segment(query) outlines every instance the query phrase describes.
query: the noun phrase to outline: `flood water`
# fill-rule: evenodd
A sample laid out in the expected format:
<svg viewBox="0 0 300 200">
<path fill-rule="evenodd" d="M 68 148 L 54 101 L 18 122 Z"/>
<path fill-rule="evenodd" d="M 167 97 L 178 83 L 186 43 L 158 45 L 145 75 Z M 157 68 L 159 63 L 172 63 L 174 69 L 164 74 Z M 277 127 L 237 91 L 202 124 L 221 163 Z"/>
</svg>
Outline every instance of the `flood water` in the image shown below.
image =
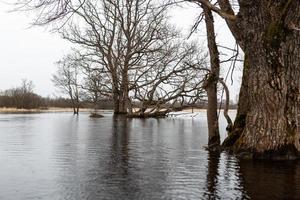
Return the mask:
<svg viewBox="0 0 300 200">
<path fill-rule="evenodd" d="M 114 118 L 111 113 L 106 113 L 104 118 L 91 120 L 86 112 L 77 117 L 69 113 L 47 113 L 43 114 L 0 114 L 0 199 L 10 200 L 29 199 L 47 199 L 51 200 L 62 199 L 78 200 L 85 199 L 214 199 L 300 199 L 300 162 L 266 162 L 238 161 L 234 156 L 223 153 L 219 155 L 210 154 L 203 147 L 207 142 L 207 130 L 205 113 L 201 113 L 194 119 L 136 119 Z M 225 129 L 225 122 L 221 119 L 221 129 Z"/>
</svg>

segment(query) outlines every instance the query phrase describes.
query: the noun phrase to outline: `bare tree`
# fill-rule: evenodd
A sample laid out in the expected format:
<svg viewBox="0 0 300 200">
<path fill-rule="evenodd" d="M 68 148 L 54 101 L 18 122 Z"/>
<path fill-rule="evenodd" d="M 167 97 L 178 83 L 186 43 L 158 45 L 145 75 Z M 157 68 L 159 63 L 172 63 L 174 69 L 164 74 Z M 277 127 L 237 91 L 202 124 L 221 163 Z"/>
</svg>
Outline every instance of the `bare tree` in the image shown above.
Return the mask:
<svg viewBox="0 0 300 200">
<path fill-rule="evenodd" d="M 228 130 L 230 130 L 232 125 L 231 119 L 228 114 L 229 100 L 229 91 L 224 81 L 220 77 L 220 71 L 221 63 L 225 63 L 230 62 L 238 57 L 238 53 L 231 57 L 225 60 L 221 61 L 220 54 L 216 40 L 214 22 L 214 17 L 211 9 L 205 4 L 198 2 L 198 6 L 202 8 L 202 13 L 200 13 L 198 18 L 193 27 L 190 34 L 193 34 L 198 28 L 198 27 L 202 21 L 206 21 L 205 22 L 207 37 L 207 44 L 209 52 L 210 62 L 210 69 L 203 69 L 208 73 L 206 73 L 204 82 L 202 87 L 206 90 L 207 96 L 207 111 L 208 133 L 208 148 L 212 150 L 219 150 L 220 148 L 219 120 L 218 105 L 218 83 L 220 82 L 225 90 L 226 96 L 226 101 L 225 105 L 224 114 L 228 122 Z M 230 48 L 222 47 L 227 50 Z M 223 91 L 221 94 L 223 97 Z"/>
<path fill-rule="evenodd" d="M 53 75 L 52 80 L 56 87 L 60 88 L 62 92 L 63 92 L 69 96 L 71 100 L 74 114 L 79 114 L 80 102 L 81 87 L 79 81 L 79 68 L 78 63 L 74 62 L 71 55 L 68 55 L 60 61 L 58 63 L 58 68 L 57 72 Z"/>
<path fill-rule="evenodd" d="M 42 97 L 34 93 L 34 85 L 32 81 L 26 79 L 22 79 L 20 86 L 5 90 L 6 91 L 1 92 L 0 97 L 0 106 L 5 107 L 11 107 L 19 109 L 34 109 L 39 108 L 45 106 L 45 103 Z"/>
<path fill-rule="evenodd" d="M 64 28 L 60 30 L 64 38 L 74 43 L 79 45 L 81 49 L 84 49 L 89 60 L 95 63 L 98 72 L 91 70 L 94 67 L 86 67 L 84 70 L 88 78 L 84 89 L 91 88 L 90 85 L 96 81 L 103 86 L 109 86 L 103 90 L 108 91 L 110 86 L 115 108 L 114 113 L 126 113 L 129 111 L 132 115 L 132 101 L 141 101 L 145 107 L 152 107 L 151 110 L 153 111 L 165 104 L 173 104 L 179 100 L 183 103 L 196 101 L 202 96 L 201 81 L 201 72 L 197 71 L 196 67 L 192 67 L 183 63 L 183 60 L 187 60 L 188 54 L 192 53 L 191 59 L 196 53 L 196 49 L 178 41 L 182 40 L 179 33 L 167 21 L 167 7 L 155 0 L 117 0 L 95 1 L 91 0 L 81 1 L 65 1 L 53 0 L 48 2 L 23 0 L 18 2 L 26 2 L 25 7 L 31 9 L 38 10 L 39 14 L 37 24 L 45 24 L 57 21 L 64 21 Z M 109 75 L 110 84 L 103 84 L 107 74 L 103 73 L 98 73 L 104 66 Z M 101 77 L 103 83 L 90 76 L 97 73 Z M 186 49 L 182 48 L 180 50 L 180 45 L 184 45 Z M 198 61 L 190 59 L 190 63 Z M 144 91 L 143 98 L 140 91 Z M 144 96 L 146 90 L 148 95 Z M 180 51 L 175 50 L 179 47 Z M 153 108 L 154 100 L 156 103 Z M 199 76 L 195 75 L 199 72 Z"/>
<path fill-rule="evenodd" d="M 218 103 L 217 90 L 217 86 L 219 79 L 220 69 L 220 65 L 219 52 L 217 46 L 215 37 L 214 20 L 211 10 L 205 5 L 201 4 L 203 11 L 205 20 L 207 35 L 208 47 L 210 55 L 210 71 L 205 82 L 204 87 L 207 93 L 208 102 L 207 111 L 208 130 L 209 134 L 209 139 L 208 143 L 209 147 L 219 146 L 220 144 L 219 124 L 218 121 Z"/>
<path fill-rule="evenodd" d="M 84 54 L 77 51 L 76 54 L 76 59 L 72 61 L 75 62 L 79 65 L 80 65 L 80 71 L 82 72 L 83 78 L 82 88 L 84 92 L 84 98 L 90 102 L 94 104 L 95 111 L 97 108 L 97 104 L 98 104 L 100 100 L 107 99 L 112 99 L 112 86 L 111 82 L 110 75 L 106 68 L 97 61 L 100 58 L 94 56 L 90 54 Z"/>
<path fill-rule="evenodd" d="M 78 16 L 78 20 L 82 20 L 80 24 L 71 23 L 63 32 L 63 37 L 89 50 L 98 55 L 100 65 L 105 66 L 109 72 L 112 82 L 113 97 L 115 105 L 115 113 L 127 113 L 128 95 L 128 71 L 130 66 L 137 51 L 142 51 L 150 44 L 152 39 L 155 35 L 153 26 L 155 26 L 154 22 L 147 24 L 146 20 L 151 12 L 150 2 L 144 1 L 105 1 L 101 2 L 93 1 L 87 1 L 82 7 L 74 12 Z M 143 39 L 151 37 L 150 41 L 145 40 L 145 43 L 141 43 Z M 141 32 L 143 28 L 148 28 L 148 30 Z M 153 27 L 151 34 L 150 27 Z M 143 7 L 143 13 L 140 12 Z"/>
<path fill-rule="evenodd" d="M 52 24 L 54 28 L 60 28 L 70 20 L 74 14 L 74 10 L 79 9 L 85 2 L 85 0 L 46 0 L 48 1 L 42 0 L 16 0 L 15 2 L 16 8 L 16 10 L 27 11 L 33 11 L 36 15 L 36 19 L 34 22 L 35 25 L 45 25 Z"/>
<path fill-rule="evenodd" d="M 156 76 L 150 72 L 165 72 L 161 69 L 166 69 L 165 73 L 170 73 L 170 68 L 173 63 L 174 71 L 172 74 L 173 77 L 180 72 L 175 70 L 179 64 L 189 54 L 174 51 L 179 45 L 180 34 L 172 26 L 167 23 L 166 14 L 166 6 L 155 6 L 156 1 L 150 0 L 144 0 L 140 1 L 134 0 L 126 1 L 121 0 L 117 1 L 105 1 L 101 3 L 92 1 L 88 1 L 79 9 L 73 12 L 78 16 L 79 23 L 69 23 L 69 26 L 62 31 L 63 37 L 73 43 L 78 44 L 88 52 L 87 54 L 97 56 L 93 59 L 100 66 L 104 66 L 109 73 L 111 81 L 112 95 L 115 107 L 115 113 L 127 113 L 133 99 L 138 97 L 138 92 L 131 92 L 129 91 L 149 87 L 154 81 L 146 81 L 145 77 Z M 175 99 L 175 97 L 170 97 L 170 92 L 166 92 L 166 88 L 160 86 L 163 84 L 167 85 L 167 81 L 171 82 L 168 78 L 172 76 L 168 75 L 154 87 L 150 93 L 165 91 L 165 96 L 169 97 L 160 102 L 164 103 Z M 187 91 L 183 90 L 177 94 L 177 98 Z M 142 86 L 136 86 L 144 80 Z M 130 94 L 135 95 L 134 98 L 130 98 Z M 192 49 L 186 52 L 193 53 Z M 187 85 L 186 80 L 182 81 Z M 169 87 L 175 88 L 175 85 Z M 191 82 L 191 77 L 188 82 Z M 175 45 L 171 46 L 173 42 Z"/>
<path fill-rule="evenodd" d="M 203 98 L 204 92 L 202 87 L 203 81 L 203 73 L 202 68 L 206 68 L 206 55 L 199 51 L 197 44 L 190 44 L 183 42 L 179 42 L 175 40 L 171 40 L 163 49 L 163 53 L 159 51 L 151 54 L 145 66 L 134 71 L 133 77 L 134 77 L 130 83 L 131 96 L 133 101 L 137 101 L 139 104 L 139 109 L 131 114 L 134 116 L 144 117 L 151 116 L 164 116 L 166 113 L 175 109 L 175 103 L 181 103 L 176 105 L 177 109 L 192 105 L 199 100 Z"/>
<path fill-rule="evenodd" d="M 300 80 L 300 72 L 299 68 L 300 54 L 298 46 L 300 38 L 300 2 L 293 0 L 274 0 L 237 0 L 239 9 L 235 12 L 230 0 L 217 0 L 218 5 L 208 0 L 189 0 L 187 1 L 200 3 L 219 15 L 225 20 L 234 37 L 245 54 L 245 64 L 239 103 L 239 108 L 237 116 L 233 130 L 236 136 L 230 143 L 234 152 L 244 152 L 251 157 L 262 158 L 296 158 L 300 150 L 300 135 L 297 130 Z M 137 52 L 147 52 L 152 43 L 141 38 L 148 36 L 152 40 L 158 38 L 156 33 L 163 36 L 164 32 L 158 31 L 156 26 L 165 17 L 157 17 L 160 12 L 155 9 L 149 1 L 124 1 L 120 0 L 112 1 L 108 0 L 104 2 L 88 0 L 77 1 L 63 0 L 40 1 L 36 0 L 22 0 L 27 4 L 40 11 L 40 19 L 45 19 L 45 23 L 58 19 L 67 19 L 68 14 L 81 17 L 80 24 L 84 24 L 90 28 L 83 30 L 73 26 L 73 34 L 64 36 L 73 42 L 97 49 L 103 57 L 102 61 L 110 72 L 113 80 L 114 99 L 117 113 L 127 112 L 128 96 L 128 70 Z M 142 51 L 133 51 L 138 46 Z M 121 41 L 127 41 L 123 47 Z M 156 27 L 150 29 L 145 27 Z M 104 38 L 103 35 L 110 35 Z M 138 19 L 135 23 L 133 19 Z"/>
</svg>

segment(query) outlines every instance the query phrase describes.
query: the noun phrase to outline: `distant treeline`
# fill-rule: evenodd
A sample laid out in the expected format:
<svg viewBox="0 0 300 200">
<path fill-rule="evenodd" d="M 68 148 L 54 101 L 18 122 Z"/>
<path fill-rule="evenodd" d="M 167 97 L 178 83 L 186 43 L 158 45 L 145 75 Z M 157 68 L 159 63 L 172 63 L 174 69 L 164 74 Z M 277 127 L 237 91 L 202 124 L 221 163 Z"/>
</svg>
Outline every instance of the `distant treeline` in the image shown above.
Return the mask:
<svg viewBox="0 0 300 200">
<path fill-rule="evenodd" d="M 71 99 L 60 97 L 56 98 L 42 97 L 34 93 L 27 93 L 23 94 L 18 92 L 10 93 L 6 93 L 9 91 L 5 91 L 0 93 L 0 107 L 14 108 L 23 109 L 46 109 L 50 107 L 67 108 L 72 108 L 72 103 Z M 98 100 L 96 107 L 93 103 L 86 101 L 81 102 L 80 107 L 83 108 L 87 108 L 108 109 L 113 109 L 113 105 L 111 100 Z"/>
<path fill-rule="evenodd" d="M 18 87 L 13 88 L 0 92 L 0 107 L 14 108 L 23 109 L 46 109 L 50 107 L 68 108 L 72 108 L 72 103 L 71 99 L 61 97 L 53 98 L 47 97 L 43 97 L 33 92 L 33 86 L 32 81 L 22 80 L 22 85 Z M 87 100 L 83 100 L 80 104 L 80 108 L 88 108 L 109 109 L 113 109 L 113 105 L 111 100 L 101 99 L 96 104 L 92 103 Z"/>
<path fill-rule="evenodd" d="M 72 99 L 68 98 L 58 97 L 57 98 L 43 97 L 37 94 L 33 90 L 33 85 L 32 81 L 22 80 L 21 86 L 13 88 L 0 92 L 0 107 L 14 108 L 23 109 L 46 109 L 50 107 L 67 108 L 72 108 L 73 104 Z M 80 108 L 106 109 L 114 109 L 114 105 L 112 99 L 97 99 L 97 100 L 90 98 L 81 98 L 81 101 L 79 103 Z M 194 104 L 190 104 L 187 102 L 178 102 L 174 103 L 174 110 L 181 110 L 185 108 L 190 108 L 207 109 L 207 101 L 203 100 L 197 102 Z M 142 103 L 137 101 L 132 102 L 133 107 L 140 108 Z M 236 109 L 237 105 L 231 101 L 229 105 L 229 109 Z M 219 100 L 219 106 L 224 109 L 225 101 L 224 99 L 221 104 Z M 172 106 L 167 103 L 161 106 L 168 107 Z"/>
<path fill-rule="evenodd" d="M 71 99 L 67 98 L 60 97 L 54 98 L 47 97 L 43 97 L 33 92 L 25 91 L 19 88 L 15 88 L 0 92 L 0 107 L 14 108 L 23 109 L 46 109 L 50 107 L 67 108 L 72 108 L 72 103 Z M 100 99 L 96 104 L 87 100 L 83 100 L 80 104 L 80 108 L 87 108 L 108 109 L 113 109 L 114 106 L 112 101 L 108 99 Z M 189 105 L 185 108 L 192 108 L 192 107 L 200 109 L 206 109 L 207 105 L 207 101 L 203 101 L 198 103 L 193 106 Z M 236 109 L 237 105 L 231 101 L 228 109 Z M 224 102 L 221 104 L 219 101 L 219 105 L 221 105 L 221 108 L 224 108 Z M 134 104 L 139 108 L 139 103 L 135 102 Z M 178 106 L 181 109 L 186 107 L 184 106 Z"/>
</svg>

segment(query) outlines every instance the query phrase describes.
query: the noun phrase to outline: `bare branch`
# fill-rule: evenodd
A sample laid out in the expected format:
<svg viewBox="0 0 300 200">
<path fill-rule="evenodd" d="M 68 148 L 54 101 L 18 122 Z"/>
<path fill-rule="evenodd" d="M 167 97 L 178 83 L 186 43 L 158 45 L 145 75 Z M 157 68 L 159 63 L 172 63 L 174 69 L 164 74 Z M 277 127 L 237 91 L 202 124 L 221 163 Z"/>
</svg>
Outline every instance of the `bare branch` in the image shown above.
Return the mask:
<svg viewBox="0 0 300 200">
<path fill-rule="evenodd" d="M 230 14 L 214 5 L 207 0 L 189 0 L 187 1 L 193 2 L 197 2 L 202 4 L 206 6 L 213 11 L 217 13 L 223 18 L 227 20 L 234 21 L 236 20 L 236 16 L 234 14 L 230 13 Z"/>
</svg>

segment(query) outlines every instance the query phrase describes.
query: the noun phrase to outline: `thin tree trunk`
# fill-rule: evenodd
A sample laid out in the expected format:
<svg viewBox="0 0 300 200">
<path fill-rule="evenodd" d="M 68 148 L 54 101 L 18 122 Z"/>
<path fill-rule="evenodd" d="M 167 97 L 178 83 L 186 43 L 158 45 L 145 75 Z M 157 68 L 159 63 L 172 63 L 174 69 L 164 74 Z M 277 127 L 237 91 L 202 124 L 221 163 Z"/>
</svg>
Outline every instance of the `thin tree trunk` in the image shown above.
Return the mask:
<svg viewBox="0 0 300 200">
<path fill-rule="evenodd" d="M 73 106 L 73 114 L 76 115 L 77 113 L 76 114 L 76 109 L 74 105 Z"/>
<path fill-rule="evenodd" d="M 207 79 L 204 85 L 204 87 L 207 93 L 208 103 L 207 110 L 208 132 L 209 137 L 208 144 L 209 148 L 213 148 L 220 145 L 220 140 L 218 120 L 218 114 L 217 91 L 217 85 L 219 78 L 220 65 L 219 54 L 216 43 L 215 33 L 214 26 L 214 21 L 213 16 L 211 10 L 204 5 L 202 5 L 205 16 L 205 19 L 207 34 L 208 47 L 210 55 L 210 64 L 211 68 Z"/>
<path fill-rule="evenodd" d="M 77 114 L 76 109 L 76 105 L 75 101 L 73 97 L 71 97 L 72 106 L 73 110 L 73 114 L 76 115 Z"/>
<path fill-rule="evenodd" d="M 78 102 L 76 109 L 76 114 L 79 115 L 79 112 L 80 106 Z"/>
</svg>

